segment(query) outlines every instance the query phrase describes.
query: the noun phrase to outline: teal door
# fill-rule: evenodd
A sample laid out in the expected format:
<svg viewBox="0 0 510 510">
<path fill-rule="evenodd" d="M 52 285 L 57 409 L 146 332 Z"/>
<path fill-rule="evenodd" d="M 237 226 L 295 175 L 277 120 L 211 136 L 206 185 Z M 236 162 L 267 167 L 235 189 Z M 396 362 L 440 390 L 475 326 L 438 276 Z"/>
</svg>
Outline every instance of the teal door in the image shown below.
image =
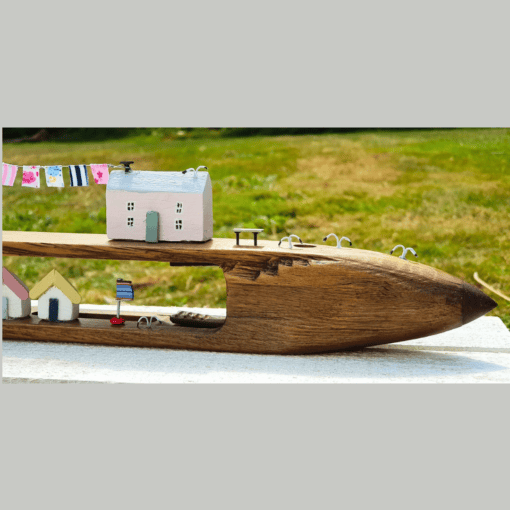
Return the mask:
<svg viewBox="0 0 510 510">
<path fill-rule="evenodd" d="M 146 215 L 146 242 L 154 243 L 158 242 L 159 218 L 159 213 L 154 211 L 149 211 Z"/>
<path fill-rule="evenodd" d="M 2 299 L 2 314 L 3 320 L 7 320 L 8 316 L 8 298 L 3 296 Z"/>
</svg>

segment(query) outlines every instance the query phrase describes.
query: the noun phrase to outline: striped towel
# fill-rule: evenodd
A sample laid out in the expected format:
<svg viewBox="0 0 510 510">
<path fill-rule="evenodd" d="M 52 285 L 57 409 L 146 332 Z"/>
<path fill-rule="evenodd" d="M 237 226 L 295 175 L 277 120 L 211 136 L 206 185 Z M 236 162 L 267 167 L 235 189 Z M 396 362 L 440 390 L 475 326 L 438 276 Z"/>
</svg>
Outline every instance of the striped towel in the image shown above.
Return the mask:
<svg viewBox="0 0 510 510">
<path fill-rule="evenodd" d="M 134 300 L 134 291 L 133 289 L 130 281 L 124 281 L 120 280 L 122 281 L 117 281 L 117 287 L 116 298 L 119 299 L 125 299 Z"/>
<path fill-rule="evenodd" d="M 3 163 L 2 176 L 2 185 L 7 186 L 13 186 L 16 176 L 18 168 L 16 165 L 8 165 L 10 164 Z"/>
<path fill-rule="evenodd" d="M 91 164 L 90 167 L 96 184 L 107 184 L 109 179 L 108 164 Z"/>
<path fill-rule="evenodd" d="M 23 166 L 23 171 L 22 186 L 27 187 L 40 188 L 40 171 L 39 173 L 40 167 L 38 166 Z"/>
<path fill-rule="evenodd" d="M 62 166 L 48 166 L 45 171 L 46 175 L 46 183 L 48 187 L 64 187 L 63 175 L 62 170 Z"/>
<path fill-rule="evenodd" d="M 71 182 L 71 186 L 89 186 L 88 178 L 87 169 L 86 165 L 70 165 L 69 168 Z"/>
</svg>

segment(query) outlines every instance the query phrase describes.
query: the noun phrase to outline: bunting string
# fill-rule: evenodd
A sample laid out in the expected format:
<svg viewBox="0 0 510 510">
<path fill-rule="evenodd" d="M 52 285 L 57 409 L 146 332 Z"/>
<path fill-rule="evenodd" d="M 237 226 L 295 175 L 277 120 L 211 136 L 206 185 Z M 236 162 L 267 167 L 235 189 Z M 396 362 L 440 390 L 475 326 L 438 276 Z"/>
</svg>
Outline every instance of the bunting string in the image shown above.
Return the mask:
<svg viewBox="0 0 510 510">
<path fill-rule="evenodd" d="M 89 185 L 88 170 L 89 166 L 96 184 L 107 184 L 109 177 L 109 169 L 121 168 L 124 169 L 123 165 L 102 164 L 76 165 L 49 165 L 45 166 L 37 165 L 15 165 L 2 162 L 2 186 L 13 186 L 17 177 L 19 167 L 22 167 L 22 176 L 21 183 L 22 187 L 40 188 L 41 176 L 41 169 L 44 169 L 46 179 L 45 180 L 47 187 L 56 187 L 60 188 L 65 187 L 63 175 L 63 167 L 69 167 L 70 187 L 81 187 Z"/>
<path fill-rule="evenodd" d="M 109 169 L 125 169 L 124 165 L 101 164 L 61 165 L 15 165 L 2 162 L 2 186 L 13 186 L 16 180 L 19 168 L 22 167 L 22 173 L 21 185 L 24 187 L 37 188 L 41 188 L 41 169 L 44 169 L 46 186 L 61 188 L 65 187 L 63 175 L 63 168 L 68 167 L 69 171 L 70 187 L 82 187 L 89 186 L 88 167 L 90 168 L 95 184 L 107 184 L 109 179 Z M 196 170 L 191 168 L 181 173 L 185 173 L 189 170 L 197 171 L 202 168 L 208 169 L 203 166 L 199 166 Z"/>
</svg>

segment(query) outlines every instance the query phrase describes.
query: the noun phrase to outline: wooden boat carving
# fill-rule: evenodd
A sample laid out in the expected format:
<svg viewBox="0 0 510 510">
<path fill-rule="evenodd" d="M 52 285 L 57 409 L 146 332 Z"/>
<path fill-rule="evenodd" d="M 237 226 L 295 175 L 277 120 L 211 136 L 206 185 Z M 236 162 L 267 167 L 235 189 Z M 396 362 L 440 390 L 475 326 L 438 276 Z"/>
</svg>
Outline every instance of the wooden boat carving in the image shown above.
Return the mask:
<svg viewBox="0 0 510 510">
<path fill-rule="evenodd" d="M 36 316 L 2 323 L 4 338 L 108 344 L 113 345 L 163 347 L 246 353 L 289 354 L 329 352 L 403 341 L 443 332 L 463 325 L 491 311 L 497 304 L 477 288 L 449 274 L 422 264 L 371 251 L 322 245 L 289 248 L 274 241 L 260 240 L 257 247 L 249 243 L 237 245 L 233 239 L 213 239 L 202 244 L 182 243 L 164 243 L 150 244 L 134 241 L 111 241 L 105 235 L 26 232 L 3 232 L 3 255 L 95 259 L 157 261 L 179 266 L 216 265 L 224 271 L 227 289 L 227 316 L 223 326 L 216 328 L 186 328 L 164 321 L 156 327 L 140 329 L 135 320 L 127 320 L 123 326 L 112 326 L 107 317 L 81 315 L 77 321 L 60 324 L 41 324 Z"/>
</svg>

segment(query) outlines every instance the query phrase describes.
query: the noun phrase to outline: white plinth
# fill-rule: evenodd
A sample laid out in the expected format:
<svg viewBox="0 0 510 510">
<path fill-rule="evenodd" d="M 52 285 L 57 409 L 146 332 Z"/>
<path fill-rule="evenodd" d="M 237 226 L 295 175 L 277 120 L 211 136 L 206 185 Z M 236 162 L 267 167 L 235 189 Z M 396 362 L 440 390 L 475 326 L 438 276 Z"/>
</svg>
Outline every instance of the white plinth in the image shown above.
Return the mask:
<svg viewBox="0 0 510 510">
<path fill-rule="evenodd" d="M 350 382 L 403 383 L 407 382 L 434 383 L 510 382 L 510 332 L 498 317 L 483 317 L 467 325 L 449 332 L 420 339 L 355 351 L 329 354 L 289 356 L 237 354 L 165 349 L 121 347 L 3 340 L 3 383 L 29 382 L 46 383 L 58 382 L 103 383 L 332 383 Z M 177 309 L 157 307 L 143 307 L 144 314 L 173 314 Z M 81 312 L 103 309 L 115 313 L 116 306 L 81 305 Z M 225 314 L 225 309 L 193 309 L 188 310 L 217 315 Z M 124 305 L 123 310 L 137 311 L 141 308 Z"/>
</svg>

